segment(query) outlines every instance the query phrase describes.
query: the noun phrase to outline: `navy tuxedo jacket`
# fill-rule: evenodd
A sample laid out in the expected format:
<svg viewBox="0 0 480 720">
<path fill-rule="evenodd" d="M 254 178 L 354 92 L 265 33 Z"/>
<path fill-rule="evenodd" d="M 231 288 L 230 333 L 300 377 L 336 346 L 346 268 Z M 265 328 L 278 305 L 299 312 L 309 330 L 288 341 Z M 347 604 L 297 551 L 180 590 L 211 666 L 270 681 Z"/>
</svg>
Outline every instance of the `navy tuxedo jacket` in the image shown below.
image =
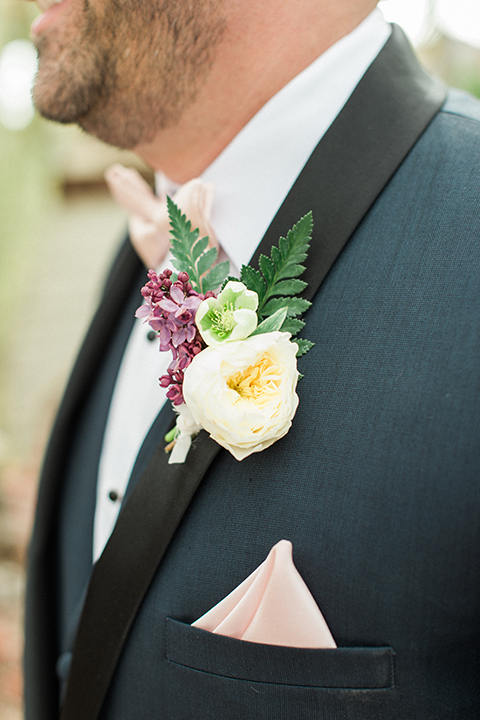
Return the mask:
<svg viewBox="0 0 480 720">
<path fill-rule="evenodd" d="M 94 457 L 105 418 L 85 451 L 77 436 L 86 433 L 89 398 L 109 397 L 115 376 L 111 347 L 121 346 L 129 333 L 114 322 L 138 278 L 141 266 L 128 245 L 122 249 L 68 387 L 47 452 L 31 549 L 27 605 L 26 692 L 28 720 L 52 720 L 59 716 L 58 655 L 74 650 L 61 715 L 65 720 L 281 720 L 375 720 L 450 720 L 480 717 L 479 668 L 480 631 L 480 106 L 459 92 L 448 95 L 419 69 L 400 31 L 396 30 L 311 158 L 259 247 L 264 252 L 307 211 L 313 210 L 315 229 L 306 275 L 313 304 L 307 314 L 307 336 L 316 346 L 300 360 L 299 407 L 289 434 L 268 449 L 239 463 L 201 432 L 183 466 L 167 466 L 162 437 L 173 421 L 168 406 L 160 414 L 142 446 L 117 526 L 93 573 L 77 559 L 89 549 L 79 540 L 69 544 L 66 528 L 78 532 L 83 469 L 77 470 L 70 505 L 62 488 L 71 457 Z M 295 649 L 248 643 L 194 629 L 189 624 L 218 602 L 254 570 L 280 538 L 292 540 L 296 564 L 323 613 L 339 648 L 335 650 Z M 84 610 L 70 642 L 58 629 L 59 595 L 69 572 Z"/>
</svg>

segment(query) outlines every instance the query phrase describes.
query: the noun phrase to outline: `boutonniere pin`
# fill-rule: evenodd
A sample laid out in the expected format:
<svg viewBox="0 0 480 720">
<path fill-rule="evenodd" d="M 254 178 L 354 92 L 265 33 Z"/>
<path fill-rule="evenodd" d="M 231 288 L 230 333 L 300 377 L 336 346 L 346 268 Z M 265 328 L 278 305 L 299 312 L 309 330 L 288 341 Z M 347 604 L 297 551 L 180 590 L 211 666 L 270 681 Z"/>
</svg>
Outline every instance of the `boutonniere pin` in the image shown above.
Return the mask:
<svg viewBox="0 0 480 720">
<path fill-rule="evenodd" d="M 199 229 L 192 230 L 191 224 L 172 200 L 167 198 L 170 219 L 172 263 L 178 274 L 168 268 L 158 275 L 153 269 L 148 272 L 148 281 L 141 291 L 146 303 L 135 312 L 157 332 L 161 351 L 172 352 L 172 360 L 160 383 L 178 414 L 176 426 L 166 437 L 167 451 L 171 451 L 169 463 L 184 463 L 195 434 L 204 428 L 216 442 L 227 449 L 238 461 L 265 449 L 289 432 L 298 404 L 296 387 L 299 376 L 296 359 L 314 345 L 306 339 L 291 339 L 306 325 L 300 317 L 312 303 L 298 296 L 308 284 L 298 278 L 306 268 L 302 264 L 307 256 L 312 229 L 312 213 L 302 218 L 271 252 L 271 256 L 260 255 L 259 270 L 243 265 L 239 278 L 228 277 L 229 262 L 217 263 L 217 248 L 208 248 L 208 237 L 199 238 Z"/>
</svg>

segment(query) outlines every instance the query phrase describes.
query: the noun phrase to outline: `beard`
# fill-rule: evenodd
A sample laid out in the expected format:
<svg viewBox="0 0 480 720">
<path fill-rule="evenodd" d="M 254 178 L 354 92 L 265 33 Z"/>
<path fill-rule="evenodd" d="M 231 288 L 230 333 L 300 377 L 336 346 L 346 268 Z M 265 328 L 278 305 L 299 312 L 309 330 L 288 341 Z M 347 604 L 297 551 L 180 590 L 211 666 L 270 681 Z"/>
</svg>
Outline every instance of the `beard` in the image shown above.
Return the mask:
<svg viewBox="0 0 480 720">
<path fill-rule="evenodd" d="M 158 131 L 174 126 L 195 98 L 213 63 L 216 48 L 223 35 L 226 23 L 219 10 L 222 0 L 105 0 L 96 11 L 88 0 L 73 0 L 65 15 L 66 21 L 58 34 L 44 32 L 37 43 L 39 64 L 33 92 L 34 105 L 44 117 L 64 124 L 76 123 L 89 133 L 112 145 L 127 149 L 152 141 Z"/>
</svg>

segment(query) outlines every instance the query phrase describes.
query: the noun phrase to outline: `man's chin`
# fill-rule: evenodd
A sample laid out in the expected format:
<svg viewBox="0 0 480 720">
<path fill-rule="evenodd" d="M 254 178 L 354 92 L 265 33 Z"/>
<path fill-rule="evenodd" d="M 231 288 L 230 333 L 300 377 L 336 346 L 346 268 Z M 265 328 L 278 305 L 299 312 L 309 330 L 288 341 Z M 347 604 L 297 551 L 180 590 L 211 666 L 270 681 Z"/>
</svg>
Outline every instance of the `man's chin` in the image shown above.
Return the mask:
<svg viewBox="0 0 480 720">
<path fill-rule="evenodd" d="M 131 126 L 126 118 L 122 118 L 120 113 L 113 113 L 105 109 L 101 110 L 96 108 L 95 109 L 78 118 L 75 122 L 87 133 L 95 137 L 106 144 L 125 150 L 133 150 L 146 136 L 144 132 L 139 133 L 139 129 L 135 124 Z"/>
<path fill-rule="evenodd" d="M 76 104 L 70 101 L 64 102 L 57 96 L 52 96 L 42 92 L 41 87 L 38 90 L 34 89 L 33 94 L 33 99 L 34 105 L 39 114 L 46 119 L 52 121 L 62 124 L 79 124 L 84 113 L 80 110 Z"/>
<path fill-rule="evenodd" d="M 32 94 L 34 104 L 38 112 L 47 119 L 64 124 L 79 123 L 82 117 L 88 114 L 91 106 L 99 94 L 99 83 L 96 77 L 91 77 L 89 82 L 85 82 L 85 76 L 75 71 L 68 71 L 72 64 L 65 62 L 63 58 L 53 60 L 40 56 L 39 66 Z"/>
<path fill-rule="evenodd" d="M 59 83 L 54 84 L 48 77 L 44 78 L 39 74 L 32 93 L 34 105 L 39 114 L 48 120 L 62 124 L 76 124 L 89 134 L 108 144 L 124 149 L 130 149 L 136 144 L 137 134 L 131 138 L 126 130 L 124 122 L 119 118 L 121 114 L 108 108 L 108 103 L 102 98 L 98 98 L 99 92 L 79 87 L 74 90 L 71 84 Z M 70 93 L 65 92 L 66 87 L 70 89 Z"/>
</svg>

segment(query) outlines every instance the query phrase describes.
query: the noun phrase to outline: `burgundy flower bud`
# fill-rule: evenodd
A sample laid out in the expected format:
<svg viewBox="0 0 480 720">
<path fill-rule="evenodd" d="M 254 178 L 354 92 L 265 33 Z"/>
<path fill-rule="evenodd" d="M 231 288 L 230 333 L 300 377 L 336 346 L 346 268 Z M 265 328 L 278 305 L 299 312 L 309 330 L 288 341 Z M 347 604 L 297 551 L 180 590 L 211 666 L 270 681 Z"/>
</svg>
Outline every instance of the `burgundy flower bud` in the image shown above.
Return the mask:
<svg viewBox="0 0 480 720">
<path fill-rule="evenodd" d="M 184 400 L 181 387 L 180 385 L 172 385 L 170 389 L 167 391 L 166 396 L 171 400 L 174 405 L 179 405 L 183 404 Z"/>
</svg>

